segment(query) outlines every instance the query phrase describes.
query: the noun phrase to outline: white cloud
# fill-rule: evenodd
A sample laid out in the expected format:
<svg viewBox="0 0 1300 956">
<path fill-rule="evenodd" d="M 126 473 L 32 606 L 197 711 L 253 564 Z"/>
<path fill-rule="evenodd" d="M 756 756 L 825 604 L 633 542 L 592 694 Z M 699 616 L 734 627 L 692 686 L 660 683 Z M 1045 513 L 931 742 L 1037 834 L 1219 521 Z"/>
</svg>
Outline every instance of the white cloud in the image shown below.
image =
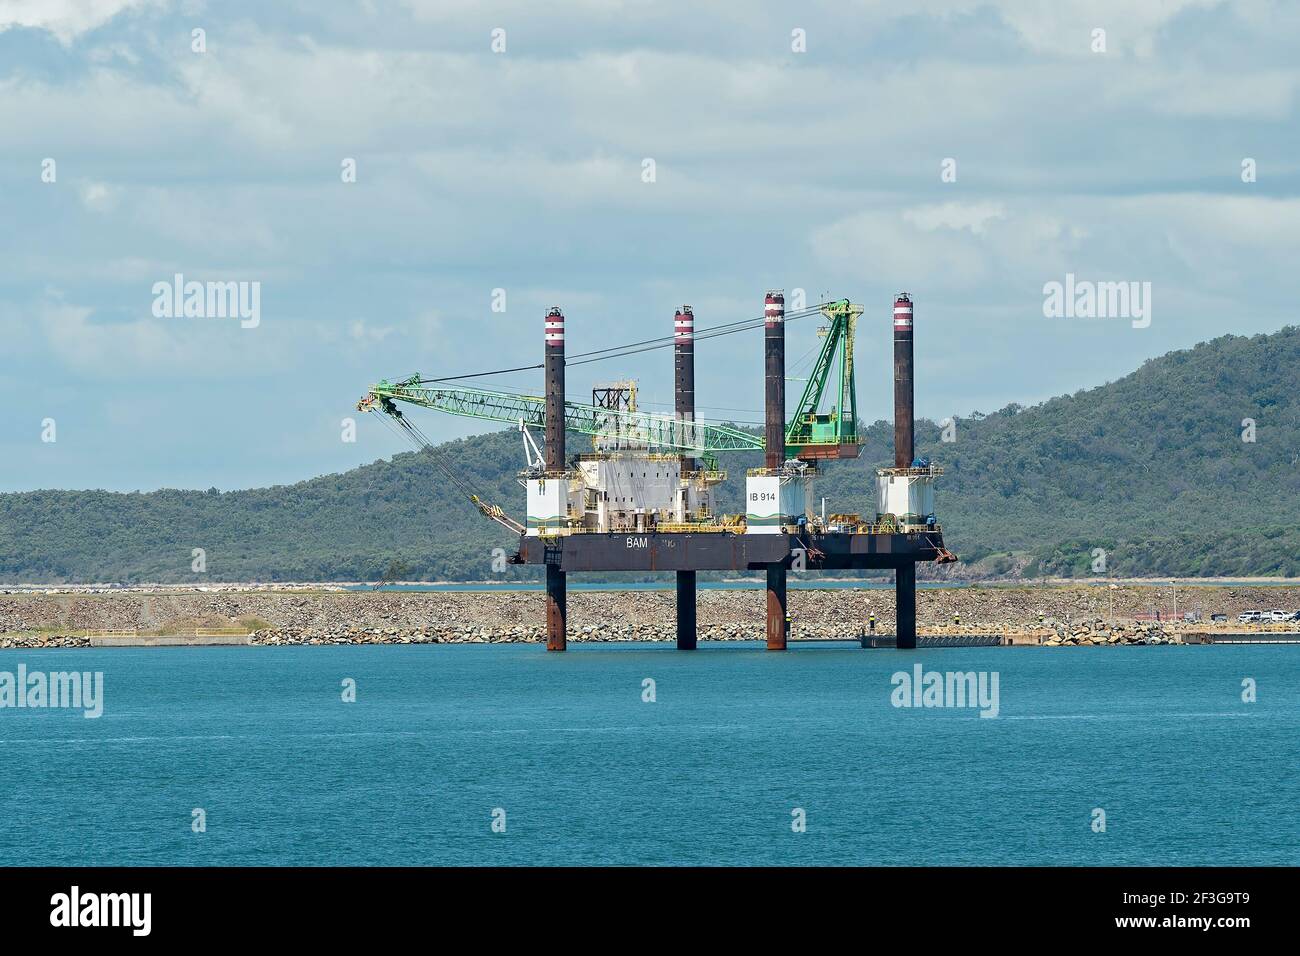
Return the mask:
<svg viewBox="0 0 1300 956">
<path fill-rule="evenodd" d="M 90 181 L 80 185 L 79 191 L 82 204 L 89 210 L 95 212 L 109 212 L 117 205 L 118 191 L 114 188 L 105 183 Z"/>
<path fill-rule="evenodd" d="M 989 220 L 1006 218 L 1005 208 L 1001 202 L 984 202 L 972 203 L 950 202 L 941 204 L 924 206 L 906 210 L 901 214 L 904 220 L 926 231 L 933 231 L 940 228 L 952 230 L 967 230 L 976 235 L 984 234 Z"/>
<path fill-rule="evenodd" d="M 348 334 L 355 342 L 381 342 L 394 333 L 395 329 L 390 326 L 376 326 L 362 319 L 355 319 L 348 325 Z"/>
<path fill-rule="evenodd" d="M 224 21 L 203 57 L 188 53 L 188 17 L 129 12 L 140 4 L 0 3 L 0 25 L 34 17 L 71 47 L 61 51 L 43 33 L 3 38 L 20 53 L 0 78 L 1 167 L 20 186 L 0 196 L 8 229 L 0 234 L 0 319 L 29 360 L 5 372 L 9 398 L 20 403 L 50 376 L 105 381 L 104 400 L 195 377 L 218 400 L 236 376 L 284 371 L 315 390 L 279 393 L 286 423 L 317 413 L 375 375 L 533 363 L 545 306 L 561 304 L 583 349 L 661 335 L 675 305 L 692 301 L 704 325 L 756 315 L 764 288 L 782 285 L 876 301 L 903 287 L 917 294 L 935 327 L 966 327 L 966 339 L 936 337 L 922 360 L 951 371 L 925 388 L 957 407 L 987 406 L 993 378 L 1003 400 L 1052 392 L 1059 384 L 1030 359 L 1011 365 L 997 331 L 1039 311 L 1041 283 L 1065 274 L 1158 281 L 1156 326 L 1106 369 L 1121 372 L 1154 351 L 1190 344 L 1235 313 L 1252 332 L 1293 320 L 1300 206 L 1279 196 L 1299 167 L 1292 144 L 1300 69 L 1278 46 L 1300 26 L 1279 4 L 1131 3 L 813 0 L 798 12 L 811 37 L 806 57 L 788 54 L 789 16 L 773 1 L 735 6 L 596 0 L 565 12 L 534 3 L 381 5 L 298 5 L 269 20 L 247 4 L 220 8 Z M 149 317 L 150 285 L 179 271 L 195 279 L 261 279 L 265 317 L 257 331 Z M 645 395 L 668 394 L 660 354 L 574 374 L 576 390 L 600 374 L 645 373 Z M 491 55 L 487 29 L 507 26 L 511 52 Z M 36 160 L 57 157 L 59 183 L 39 184 Z M 1108 29 L 1108 56 L 1087 52 L 1092 26 Z M 1260 183 L 1240 183 L 1240 156 L 1259 160 Z M 1029 352 L 1070 348 L 1055 326 Z M 509 313 L 489 312 L 490 290 L 508 288 Z M 960 164 L 957 183 L 940 182 L 940 162 L 951 155 Z M 718 385 L 714 405 L 759 404 L 762 396 L 724 397 Z M 340 182 L 342 158 L 358 159 L 358 182 Z M 658 183 L 639 181 L 645 156 L 658 162 Z M 319 467 L 307 454 L 285 467 L 295 476 Z M 287 424 L 281 447 L 304 452 Z M 1093 381 L 1082 355 L 1074 384 Z M 747 372 L 726 388 L 753 386 Z"/>
<path fill-rule="evenodd" d="M 138 9 L 148 6 L 160 6 L 165 0 L 0 0 L 0 32 L 16 27 L 44 29 L 53 34 L 65 46 L 71 44 L 78 37 L 103 25 L 125 10 Z"/>
<path fill-rule="evenodd" d="M 996 4 L 985 0 L 916 0 L 906 5 L 887 0 L 870 0 L 876 13 L 886 15 L 892 10 L 899 16 L 922 12 L 932 17 L 993 11 L 1032 49 L 1038 52 L 1067 56 L 1094 56 L 1091 50 L 1092 30 L 1098 27 L 1107 31 L 1107 54 L 1130 53 L 1145 56 L 1153 53 L 1158 32 L 1185 11 L 1197 8 L 1206 9 L 1221 5 L 1223 0 L 1079 0 L 1005 0 Z"/>
<path fill-rule="evenodd" d="M 1048 212 L 1039 200 L 872 209 L 854 214 L 811 231 L 811 248 L 825 267 L 850 275 L 861 273 L 886 275 L 900 283 L 952 290 L 980 287 L 985 296 L 1013 298 L 1067 272 L 1094 278 L 1159 281 L 1194 300 L 1199 289 L 1211 296 L 1235 284 L 1249 283 L 1243 293 L 1256 297 L 1265 285 L 1278 295 L 1300 295 L 1300 284 L 1287 264 L 1300 256 L 1300 200 L 1194 193 L 1123 197 L 1068 196 L 1056 198 Z"/>
<path fill-rule="evenodd" d="M 258 329 L 242 329 L 236 320 L 141 317 L 124 321 L 98 321 L 95 308 L 68 302 L 57 292 L 30 311 L 54 358 L 65 368 L 91 380 L 136 380 L 143 376 L 160 381 L 185 380 L 196 377 L 226 379 L 275 370 L 281 362 L 276 345 L 294 337 L 288 323 L 280 323 L 279 331 L 267 330 L 266 318 Z M 147 312 L 148 301 L 140 311 Z"/>
<path fill-rule="evenodd" d="M 1158 115 L 1197 118 L 1249 119 L 1279 121 L 1286 119 L 1293 109 L 1300 84 L 1300 74 L 1294 69 L 1215 71 L 1209 74 L 1205 69 L 1145 68 L 1124 71 L 1122 83 L 1108 85 L 1104 92 L 1108 106 L 1119 109 L 1145 103 L 1145 111 Z"/>
</svg>

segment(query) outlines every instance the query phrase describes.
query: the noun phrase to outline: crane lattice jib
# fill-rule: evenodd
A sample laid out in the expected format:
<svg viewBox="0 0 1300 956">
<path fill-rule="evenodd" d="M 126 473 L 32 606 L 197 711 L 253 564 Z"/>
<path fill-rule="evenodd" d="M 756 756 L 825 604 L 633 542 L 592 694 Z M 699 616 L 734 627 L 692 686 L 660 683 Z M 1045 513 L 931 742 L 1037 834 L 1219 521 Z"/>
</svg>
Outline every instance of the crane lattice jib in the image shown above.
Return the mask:
<svg viewBox="0 0 1300 956">
<path fill-rule="evenodd" d="M 763 438 L 729 426 L 684 421 L 668 415 L 605 408 L 565 401 L 565 428 L 576 432 L 619 440 L 629 443 L 701 454 L 705 452 L 762 450 Z M 382 381 L 371 388 L 367 399 L 379 403 L 400 401 L 465 417 L 525 425 L 541 428 L 545 425 L 545 401 L 543 397 L 470 388 L 425 385 L 410 380 L 397 383 Z"/>
</svg>

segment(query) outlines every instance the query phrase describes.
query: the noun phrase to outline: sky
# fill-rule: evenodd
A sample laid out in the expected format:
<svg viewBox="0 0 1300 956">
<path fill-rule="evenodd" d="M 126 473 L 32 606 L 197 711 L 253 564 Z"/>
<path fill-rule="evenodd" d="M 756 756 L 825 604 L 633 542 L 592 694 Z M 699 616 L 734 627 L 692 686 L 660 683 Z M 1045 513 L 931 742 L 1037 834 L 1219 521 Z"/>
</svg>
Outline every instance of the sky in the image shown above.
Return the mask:
<svg viewBox="0 0 1300 956">
<path fill-rule="evenodd" d="M 766 289 L 863 303 L 856 348 L 859 414 L 869 421 L 890 417 L 892 296 L 904 289 L 915 298 L 918 414 L 936 420 L 1038 401 L 1117 379 L 1152 357 L 1227 333 L 1257 334 L 1295 323 L 1300 292 L 1300 3 L 1097 0 L 733 3 L 621 0 L 336 3 L 136 0 L 0 0 L 0 492 L 52 488 L 243 488 L 305 480 L 410 449 L 353 406 L 374 380 L 464 374 L 541 362 L 546 308 L 565 310 L 570 351 L 587 351 L 671 333 L 674 309 L 692 304 L 699 328 L 761 316 Z M 763 401 L 761 331 L 700 342 L 696 355 L 699 417 L 758 422 Z M 635 377 L 646 411 L 672 407 L 672 352 L 662 350 L 570 370 L 569 397 L 587 401 L 596 382 Z M 1130 282 L 1145 315 L 1047 314 L 1047 287 L 1074 283 Z M 243 284 L 252 317 L 174 314 L 156 288 L 183 281 Z M 435 440 L 481 433 L 494 425 L 417 410 L 420 425 Z M 815 319 L 789 324 L 790 375 L 817 341 Z M 538 371 L 473 382 L 541 392 Z"/>
</svg>

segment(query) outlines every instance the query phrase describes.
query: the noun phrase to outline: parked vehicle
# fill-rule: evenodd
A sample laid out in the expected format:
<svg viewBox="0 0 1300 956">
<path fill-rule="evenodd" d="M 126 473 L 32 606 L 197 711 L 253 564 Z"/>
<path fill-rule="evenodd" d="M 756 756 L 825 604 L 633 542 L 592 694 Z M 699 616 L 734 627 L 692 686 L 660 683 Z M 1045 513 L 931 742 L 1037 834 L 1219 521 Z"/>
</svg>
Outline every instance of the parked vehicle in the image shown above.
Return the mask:
<svg viewBox="0 0 1300 956">
<path fill-rule="evenodd" d="M 1271 610 L 1265 613 L 1265 619 L 1272 622 L 1277 623 L 1285 622 L 1290 619 L 1290 613 L 1279 610 Z"/>
<path fill-rule="evenodd" d="M 1250 623 L 1259 623 L 1262 619 L 1263 612 L 1255 610 L 1241 612 L 1238 616 L 1238 622 L 1243 624 Z"/>
</svg>

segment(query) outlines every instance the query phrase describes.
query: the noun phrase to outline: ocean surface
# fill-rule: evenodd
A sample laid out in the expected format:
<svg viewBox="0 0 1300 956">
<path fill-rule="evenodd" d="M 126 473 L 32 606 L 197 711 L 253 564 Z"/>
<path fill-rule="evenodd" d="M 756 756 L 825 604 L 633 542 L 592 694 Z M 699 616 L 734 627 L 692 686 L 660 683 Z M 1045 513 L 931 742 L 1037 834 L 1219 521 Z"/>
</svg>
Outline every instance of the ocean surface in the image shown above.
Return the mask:
<svg viewBox="0 0 1300 956">
<path fill-rule="evenodd" d="M 481 645 L 4 651 L 0 671 L 103 671 L 105 711 L 97 720 L 66 710 L 0 709 L 0 859 L 6 864 L 1100 864 L 1300 864 L 1300 646 L 863 650 L 852 644 L 799 644 L 783 655 L 728 642 L 684 654 L 667 645 L 572 645 L 567 654 L 548 654 L 538 645 Z M 981 719 L 973 708 L 895 708 L 891 675 L 919 663 L 927 670 L 997 673 L 999 716 Z M 1258 701 L 1242 702 L 1242 679 L 1256 681 Z M 343 703 L 341 684 L 355 679 L 356 703 Z M 1106 832 L 1093 832 L 1094 809 L 1104 809 Z M 206 832 L 193 832 L 194 809 L 205 811 Z M 646 678 L 653 680 L 655 702 L 643 702 Z"/>
</svg>

